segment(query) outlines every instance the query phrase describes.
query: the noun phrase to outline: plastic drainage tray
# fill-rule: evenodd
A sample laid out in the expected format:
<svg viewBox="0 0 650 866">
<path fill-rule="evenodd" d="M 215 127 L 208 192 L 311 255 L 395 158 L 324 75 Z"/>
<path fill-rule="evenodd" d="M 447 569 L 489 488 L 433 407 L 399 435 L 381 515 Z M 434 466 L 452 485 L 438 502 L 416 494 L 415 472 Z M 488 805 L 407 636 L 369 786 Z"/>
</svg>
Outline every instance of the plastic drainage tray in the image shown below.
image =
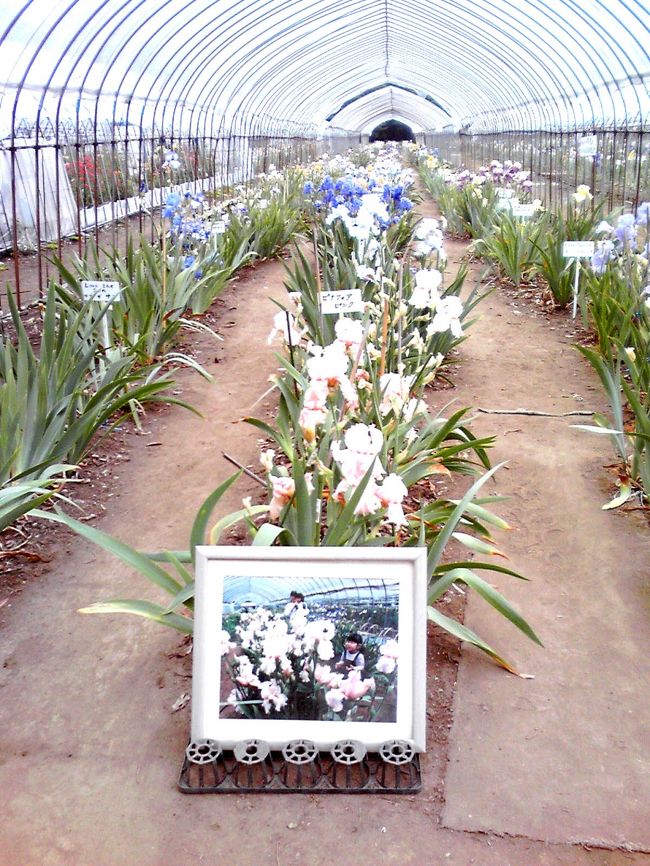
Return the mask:
<svg viewBox="0 0 650 866">
<path fill-rule="evenodd" d="M 191 794 L 214 793 L 413 793 L 421 790 L 421 776 L 419 756 L 407 742 L 396 740 L 386 742 L 375 752 L 368 752 L 363 744 L 357 741 L 343 740 L 327 751 L 319 751 L 312 741 L 298 740 L 289 742 L 280 750 L 271 750 L 268 744 L 260 740 L 248 740 L 237 743 L 234 749 L 225 750 L 214 740 L 191 741 L 187 747 L 178 785 L 181 792 Z"/>
</svg>

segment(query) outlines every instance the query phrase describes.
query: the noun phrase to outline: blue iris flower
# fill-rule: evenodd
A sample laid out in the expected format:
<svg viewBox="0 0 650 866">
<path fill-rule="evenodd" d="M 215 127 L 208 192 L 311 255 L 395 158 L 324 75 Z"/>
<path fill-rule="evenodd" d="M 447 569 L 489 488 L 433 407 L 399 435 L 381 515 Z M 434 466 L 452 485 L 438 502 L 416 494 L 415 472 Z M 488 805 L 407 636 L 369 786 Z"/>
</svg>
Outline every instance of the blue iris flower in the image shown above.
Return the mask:
<svg viewBox="0 0 650 866">
<path fill-rule="evenodd" d="M 406 198 L 402 198 L 399 202 L 398 206 L 401 211 L 406 212 L 412 209 L 413 205 L 411 201 Z"/>
<path fill-rule="evenodd" d="M 310 195 L 313 193 L 314 187 L 313 183 L 310 181 L 306 181 L 303 187 L 303 193 L 306 195 Z"/>
<path fill-rule="evenodd" d="M 619 217 L 614 233 L 619 240 L 624 243 L 631 243 L 636 240 L 636 228 L 634 215 L 630 214 L 624 214 Z"/>
<path fill-rule="evenodd" d="M 340 183 L 340 191 L 344 196 L 349 197 L 353 196 L 354 188 L 354 184 L 348 179 L 346 179 Z"/>
<path fill-rule="evenodd" d="M 650 223 L 650 201 L 646 201 L 639 204 L 636 214 L 636 219 L 635 221 L 637 225 L 645 225 Z"/>
<path fill-rule="evenodd" d="M 613 253 L 611 245 L 603 244 L 597 247 L 591 259 L 591 269 L 597 274 L 603 274 L 609 261 L 612 259 Z"/>
</svg>

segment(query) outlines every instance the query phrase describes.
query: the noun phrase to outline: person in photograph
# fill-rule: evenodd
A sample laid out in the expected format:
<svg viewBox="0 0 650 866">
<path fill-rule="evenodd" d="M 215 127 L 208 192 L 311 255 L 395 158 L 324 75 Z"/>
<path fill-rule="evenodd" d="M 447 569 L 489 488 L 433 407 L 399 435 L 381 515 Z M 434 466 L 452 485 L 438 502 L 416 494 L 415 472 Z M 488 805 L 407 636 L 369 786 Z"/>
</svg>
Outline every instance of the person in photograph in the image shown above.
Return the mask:
<svg viewBox="0 0 650 866">
<path fill-rule="evenodd" d="M 346 637 L 344 641 L 344 648 L 339 660 L 335 665 L 335 670 L 344 672 L 347 676 L 351 671 L 357 671 L 363 674 L 365 667 L 365 659 L 363 653 L 363 639 L 359 633 L 355 632 L 351 632 Z"/>
<path fill-rule="evenodd" d="M 306 619 L 309 612 L 309 610 L 304 600 L 304 594 L 298 591 L 294 590 L 290 592 L 290 601 L 285 605 L 284 612 L 284 616 L 288 618 L 291 625 L 295 619 Z"/>
</svg>

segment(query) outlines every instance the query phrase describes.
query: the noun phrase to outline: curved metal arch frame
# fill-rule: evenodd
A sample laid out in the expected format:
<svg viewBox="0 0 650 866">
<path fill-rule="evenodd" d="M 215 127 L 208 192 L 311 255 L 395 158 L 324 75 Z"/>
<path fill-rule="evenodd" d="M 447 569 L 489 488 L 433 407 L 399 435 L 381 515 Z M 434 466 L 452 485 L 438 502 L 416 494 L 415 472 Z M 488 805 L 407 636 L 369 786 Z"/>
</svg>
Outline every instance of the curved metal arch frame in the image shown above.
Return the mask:
<svg viewBox="0 0 650 866">
<path fill-rule="evenodd" d="M 460 89 L 467 86 L 468 74 L 462 75 L 460 73 L 457 75 L 452 75 L 451 71 L 447 68 L 446 75 L 447 79 L 452 81 L 457 88 Z M 492 103 L 492 111 L 497 112 L 500 110 L 500 105 L 493 99 L 493 94 L 503 92 L 501 87 L 498 83 L 490 92 L 490 96 L 488 97 Z M 471 75 L 478 85 L 479 81 L 478 77 Z M 351 122 L 356 122 L 356 119 Z"/>
<path fill-rule="evenodd" d="M 301 88 L 304 82 L 304 77 L 300 82 L 298 86 Z M 358 92 L 358 85 L 351 93 Z M 251 91 L 255 89 L 255 88 L 254 84 L 251 84 Z M 328 85 L 331 84 L 331 80 L 328 80 Z"/>
<path fill-rule="evenodd" d="M 238 73 L 244 80 L 250 77 L 246 71 L 246 66 L 251 60 L 241 57 L 229 71 L 227 79 L 218 82 L 210 96 L 214 104 L 218 104 Z M 285 45 L 282 58 L 274 58 L 274 66 L 270 68 L 262 66 L 257 58 L 256 65 L 259 77 L 270 78 L 271 71 L 275 69 L 281 70 L 286 67 L 287 57 L 286 48 L 295 42 L 300 43 L 300 36 Z M 232 113 L 235 117 L 241 113 L 246 113 L 245 102 L 253 95 L 260 92 L 258 86 L 249 86 L 247 92 L 242 92 L 235 83 L 234 87 L 238 94 L 239 100 Z M 264 101 L 260 100 L 258 105 L 249 109 L 257 113 L 273 113 L 277 118 L 278 112 L 272 112 L 272 105 L 268 105 L 268 100 Z M 289 57 L 289 61 L 302 60 L 310 50 L 310 46 L 302 46 L 293 56 Z M 368 31 L 371 36 L 374 19 L 364 21 L 358 31 L 363 35 Z M 299 90 L 305 90 L 304 84 L 312 78 L 305 75 L 304 66 L 302 73 L 298 75 Z M 348 77 L 352 71 L 358 75 L 363 72 L 364 66 L 347 66 Z M 287 85 L 287 80 L 284 75 L 282 83 L 283 90 Z M 343 51 L 343 43 L 339 41 L 339 50 Z M 322 81 L 322 71 L 316 74 Z M 343 0 L 342 5 L 346 7 L 350 5 Z M 371 78 L 367 80 L 377 80 Z"/>
<path fill-rule="evenodd" d="M 547 48 L 548 43 L 544 43 L 545 47 Z M 576 89 L 577 91 L 577 86 Z"/>
<path fill-rule="evenodd" d="M 243 65 L 250 61 L 246 58 L 240 58 L 228 71 L 227 76 L 218 82 L 210 93 L 206 105 L 211 105 L 217 106 L 224 97 L 235 76 Z M 235 108 L 231 109 L 231 115 L 234 120 L 240 115 L 248 113 L 242 107 L 247 95 L 240 95 L 239 100 Z M 260 115 L 265 115 L 279 117 L 272 113 L 263 101 L 251 112 Z M 286 53 L 282 58 L 275 64 L 281 68 L 286 62 Z M 345 7 L 350 6 L 345 0 L 339 0 L 340 4 Z M 301 78 L 303 86 L 306 80 L 304 73 Z M 240 94 L 235 83 L 231 86 Z M 308 49 L 302 48 L 303 54 Z M 263 73 L 268 76 L 268 69 Z M 307 121 L 302 120 L 297 122 L 304 123 Z M 355 70 L 348 69 L 348 73 Z M 299 42 L 299 36 L 295 41 Z M 242 72 L 243 77 L 246 73 Z"/>
<path fill-rule="evenodd" d="M 557 67 L 545 70 L 548 77 L 557 87 L 558 99 L 570 101 L 570 97 L 573 93 L 574 84 L 567 75 L 563 74 L 564 84 L 554 69 L 565 65 L 565 58 L 551 44 L 550 48 L 548 40 L 542 39 L 538 46 L 548 55 L 549 49 L 555 57 Z M 528 77 L 524 78 L 528 89 L 532 89 L 538 101 L 533 104 L 538 104 L 544 89 L 543 80 L 539 75 L 532 80 Z M 463 22 L 454 31 L 455 36 L 464 36 L 468 29 L 472 32 L 480 34 L 484 32 L 484 26 L 473 25 Z M 486 17 L 494 19 L 492 29 L 498 32 L 510 26 L 488 8 L 485 12 Z M 505 63 L 515 77 L 521 72 L 521 65 L 510 63 Z M 462 11 L 466 8 L 465 4 L 454 0 L 446 0 L 447 4 Z M 519 47 L 525 56 L 525 43 L 513 38 L 511 43 Z M 471 122 L 471 117 L 475 112 L 462 118 L 464 122 Z M 508 105 L 505 99 L 504 103 L 495 110 L 501 110 Z M 502 59 L 503 55 L 492 48 L 492 52 Z M 550 33 L 547 28 L 542 28 L 550 37 Z M 537 40 L 527 40 L 537 45 Z M 524 64 L 524 69 L 530 74 L 529 69 Z M 535 85 L 539 83 L 539 91 Z"/>
<path fill-rule="evenodd" d="M 402 121 L 413 128 L 414 132 L 437 128 L 441 128 L 445 125 L 452 125 L 454 121 L 434 110 L 428 103 L 423 105 L 421 99 L 407 91 L 396 90 L 388 94 L 371 93 L 359 98 L 355 103 L 353 121 L 346 121 L 346 109 L 341 110 L 341 123 L 344 128 L 353 124 L 358 127 L 361 132 L 366 133 L 378 123 L 388 118 Z"/>
<path fill-rule="evenodd" d="M 569 32 L 568 27 L 563 17 L 558 14 L 556 9 L 546 0 L 536 0 L 546 11 L 548 15 L 554 19 L 558 25 L 565 33 Z M 584 59 L 589 59 L 591 65 L 596 66 L 588 49 L 592 47 L 590 40 L 583 36 L 578 30 L 579 38 L 578 42 L 585 42 Z M 590 108 L 594 117 L 595 117 L 591 100 L 588 90 L 583 88 L 579 91 L 576 87 L 574 93 L 575 97 L 583 95 L 587 98 Z M 613 111 L 615 104 L 610 89 L 610 83 L 604 80 L 600 85 L 608 95 L 611 101 Z M 577 7 L 576 11 L 578 15 L 591 30 L 596 30 L 590 22 L 582 13 L 581 7 Z M 607 68 L 610 76 L 610 80 L 615 80 L 615 75 L 607 63 Z M 605 111 L 601 98 L 600 101 L 601 115 L 605 117 Z M 532 5 L 532 0 L 523 0 L 528 6 Z M 564 0 L 569 5 L 575 5 L 572 0 Z M 599 0 L 595 0 L 602 6 Z M 593 19 L 595 24 L 597 19 Z"/>
<path fill-rule="evenodd" d="M 176 101 L 175 104 L 176 105 L 178 105 L 179 101 L 180 103 L 181 101 L 180 99 Z M 164 126 L 164 123 L 163 124 Z"/>
<path fill-rule="evenodd" d="M 330 78 L 328 81 L 328 86 L 340 80 L 346 82 L 350 81 L 350 77 L 349 75 L 350 69 L 343 67 L 340 73 L 334 78 Z M 342 91 L 341 96 L 353 98 L 358 91 L 360 79 L 354 80 L 347 90 Z M 369 81 L 373 80 L 369 78 L 362 81 L 365 86 L 366 80 Z M 422 106 L 425 107 L 426 103 L 422 99 L 421 102 Z M 322 75 L 317 77 L 322 79 Z M 304 81 L 304 76 L 302 80 Z M 242 103 L 242 108 L 244 107 Z"/>
<path fill-rule="evenodd" d="M 530 128 L 530 127 L 529 126 L 529 128 Z"/>
<path fill-rule="evenodd" d="M 269 113 L 269 118 L 282 119 L 273 109 L 278 105 L 277 100 L 273 100 L 262 85 L 263 78 L 267 81 L 266 89 L 273 95 L 277 80 L 273 75 L 269 75 L 269 65 L 274 51 L 270 50 L 271 57 L 260 63 L 261 47 L 258 40 L 253 58 L 240 58 L 228 72 L 228 80 L 239 94 L 241 90 L 237 85 L 237 74 L 240 74 L 239 85 L 246 76 L 250 82 L 247 93 L 240 97 L 240 102 L 234 113 L 234 119 L 241 113 Z M 218 50 L 207 57 L 199 71 L 195 71 L 183 86 L 180 73 L 172 86 L 171 77 L 167 77 L 165 85 L 161 87 L 159 77 L 152 82 L 151 89 L 143 105 L 143 111 L 152 89 L 159 89 L 159 95 L 155 103 L 153 114 L 155 118 L 159 108 L 162 104 L 162 118 L 159 124 L 164 130 L 166 120 L 165 115 L 171 110 L 171 125 L 175 126 L 177 112 L 183 113 L 189 109 L 191 119 L 196 112 L 207 116 L 213 111 L 219 100 L 225 94 L 227 85 L 225 78 L 220 78 L 210 93 L 208 100 L 191 109 L 186 108 L 186 95 L 191 86 L 190 82 L 196 83 L 201 73 L 209 69 L 210 60 L 217 60 Z M 611 113 L 614 125 L 625 124 L 625 118 L 617 117 L 617 107 L 625 104 L 626 95 L 622 90 L 620 80 L 614 77 L 614 70 L 609 66 L 608 53 L 613 54 L 613 46 L 620 47 L 618 42 L 612 43 L 611 33 L 593 16 L 577 4 L 575 0 L 564 0 L 564 5 L 583 22 L 593 39 L 597 39 L 603 50 L 597 54 L 602 66 L 608 71 L 609 83 L 602 77 L 598 93 L 600 104 L 600 114 L 604 116 Z M 76 69 L 90 58 L 79 91 L 82 95 L 90 69 L 110 43 L 111 38 L 144 3 L 138 3 L 134 6 L 127 0 L 117 11 L 125 13 L 118 23 L 114 25 L 115 17 L 105 20 L 100 27 L 99 33 L 108 30 L 109 24 L 113 24 L 112 28 L 91 58 L 86 57 L 90 50 L 90 42 L 87 50 L 82 51 L 71 67 L 66 80 L 68 84 Z M 584 67 L 590 63 L 596 73 L 597 64 L 593 58 L 593 43 L 580 31 L 570 31 L 557 9 L 544 0 L 523 0 L 524 7 L 531 10 L 544 9 L 549 20 L 553 20 L 559 30 L 573 37 L 574 45 L 581 48 L 581 62 Z M 349 10 L 350 3 L 337 3 L 327 9 L 317 8 L 306 20 L 303 9 L 298 18 L 294 20 L 282 30 L 275 30 L 260 44 L 273 47 L 277 41 L 309 20 L 316 21 L 344 6 Z M 60 13 L 40 40 L 27 64 L 22 78 L 18 86 L 14 106 L 14 121 L 18 97 L 41 51 L 54 31 L 77 4 L 71 1 Z M 560 94 L 554 96 L 555 100 L 564 99 L 570 102 L 570 97 L 579 95 L 587 100 L 595 120 L 597 113 L 590 92 L 579 86 L 578 77 L 574 75 L 574 90 L 572 94 L 567 92 L 567 88 L 561 87 L 558 78 L 555 79 Z M 391 34 L 388 18 L 388 3 L 384 3 L 384 8 L 372 22 L 376 28 L 377 39 L 387 41 L 389 35 L 394 43 L 394 30 Z M 107 65 L 97 96 L 104 95 L 104 86 L 109 75 L 118 64 L 124 47 L 135 37 L 133 33 L 114 50 L 113 60 Z M 246 4 L 248 17 L 268 7 L 276 13 L 289 7 L 290 2 L 279 6 L 275 0 L 265 0 Z M 291 99 L 295 101 L 293 94 L 298 92 L 304 84 L 304 75 L 296 73 L 292 79 L 283 81 L 283 94 L 290 94 Z M 404 14 L 410 10 L 409 4 L 393 0 L 390 7 L 392 20 L 396 15 L 403 20 Z M 235 7 L 230 7 L 227 22 L 233 27 L 243 28 L 247 19 L 236 13 Z M 563 64 L 562 76 L 569 85 L 571 71 L 566 59 L 556 52 L 557 63 L 556 70 Z M 173 12 L 155 33 L 162 33 L 176 17 L 182 18 L 182 12 L 192 5 L 192 0 L 189 0 L 184 9 Z M 643 45 L 624 21 L 618 25 L 634 43 L 639 50 L 643 53 Z M 42 109 L 45 97 L 60 65 L 60 60 L 51 72 L 42 94 L 39 109 Z M 85 19 L 85 25 L 90 26 L 92 21 L 108 4 L 111 0 L 105 0 Z M 30 1 L 16 14 L 5 30 L 5 36 L 16 23 L 24 12 L 32 6 Z M 546 51 L 555 51 L 549 30 L 536 20 L 536 27 L 546 31 L 549 38 L 543 43 Z M 616 19 L 609 7 L 601 0 L 593 0 L 603 14 L 609 16 L 613 23 Z M 524 81 L 529 90 L 533 89 L 530 77 L 530 65 L 527 65 L 523 76 L 519 68 L 519 80 Z M 188 37 L 200 44 L 202 32 L 215 20 L 212 19 Z M 521 40 L 511 41 L 524 51 L 527 44 L 537 44 L 535 40 L 528 36 Z M 628 4 L 624 4 L 625 11 L 642 25 L 642 19 L 638 12 Z M 644 73 L 636 67 L 635 63 L 629 57 L 628 64 L 634 75 L 642 78 Z M 178 30 L 170 32 L 163 45 L 167 44 L 186 26 L 181 19 L 181 26 Z M 146 21 L 170 4 L 171 0 L 164 0 L 149 16 Z M 441 8 L 461 8 L 461 4 L 448 0 L 447 4 L 437 4 Z M 308 120 L 300 115 L 299 127 L 304 130 L 309 129 Z M 611 107 L 608 111 L 603 104 L 601 94 L 607 93 Z M 257 64 L 257 77 L 251 76 L 249 67 L 251 63 Z M 484 20 L 495 17 L 496 13 L 488 9 L 484 11 Z M 331 79 L 325 79 L 320 88 L 331 90 Z M 500 32 L 509 27 L 509 23 L 499 19 Z M 70 45 L 78 41 L 81 31 L 77 30 L 73 35 Z M 196 57 L 190 54 L 185 69 L 189 69 Z M 637 93 L 636 111 L 641 115 L 642 107 Z M 117 93 L 113 94 L 115 107 L 121 95 L 119 88 Z M 529 105 L 539 106 L 539 94 L 535 93 L 535 99 Z M 303 53 L 296 56 L 296 60 L 303 58 L 310 50 L 303 48 Z M 124 95 L 129 108 L 133 93 Z M 124 84 L 130 69 L 125 72 L 120 85 Z M 467 20 L 462 20 L 463 31 L 467 32 Z M 353 7 L 357 10 L 364 9 L 364 2 Z M 277 75 L 278 63 L 270 68 Z M 93 37 L 93 42 L 97 46 L 98 32 Z M 495 112 L 506 107 L 506 104 L 494 108 Z M 165 93 L 167 85 L 171 85 L 171 93 Z M 484 127 L 487 113 L 482 111 Z M 287 113 L 290 113 L 291 103 L 287 103 Z M 526 103 L 520 100 L 519 107 L 525 107 Z M 618 100 L 614 99 L 613 90 L 615 89 Z M 381 32 L 382 19 L 385 33 Z M 174 93 L 177 87 L 181 87 L 180 92 Z M 373 71 L 366 69 L 367 74 L 371 75 Z M 636 7 L 641 10 L 641 4 L 636 3 Z M 467 5 L 462 3 L 462 8 L 467 9 Z M 304 38 L 304 33 L 295 39 Z M 541 88 L 543 84 L 541 77 L 539 83 Z M 292 125 L 285 121 L 287 128 Z M 142 70 L 138 80 L 142 80 Z M 534 16 L 527 15 L 532 20 Z"/>
<path fill-rule="evenodd" d="M 200 74 L 204 69 L 209 68 L 209 64 L 211 60 L 215 61 L 220 49 L 215 49 L 196 69 L 194 73 L 186 82 L 183 88 L 174 102 L 174 105 L 184 105 L 185 93 L 189 92 L 193 86 L 197 84 Z M 217 99 L 212 99 L 212 103 L 207 99 L 200 107 L 201 113 L 210 114 L 218 107 L 218 96 Z M 191 67 L 193 63 L 196 65 L 196 56 L 191 56 L 186 59 L 185 68 Z M 226 76 L 218 82 L 222 85 L 221 92 L 226 91 Z M 274 5 L 273 0 L 266 0 L 262 4 L 262 6 Z M 287 126 L 291 126 L 292 121 L 285 119 Z M 223 31 L 224 35 L 230 33 L 230 28 Z M 226 74 L 228 77 L 232 75 L 232 68 Z M 284 6 L 291 6 L 291 3 L 287 0 Z M 240 19 L 236 19 L 235 24 L 241 24 Z M 177 76 L 178 81 L 180 78 L 180 70 Z M 241 35 L 238 33 L 233 33 L 232 36 Z M 204 28 L 210 26 L 207 23 Z M 237 56 L 237 49 L 234 55 Z M 253 8 L 257 11 L 257 6 Z M 195 37 L 200 35 L 198 32 Z M 262 114 L 261 110 L 258 115 Z M 339 0 L 342 4 L 343 0 Z"/>
<path fill-rule="evenodd" d="M 387 108 L 386 101 L 369 103 L 364 113 L 355 114 L 355 121 L 362 135 L 368 135 L 379 124 L 387 119 L 399 121 L 409 126 L 416 135 L 423 133 L 429 129 L 435 128 L 433 124 L 429 125 L 423 122 L 423 117 L 420 104 L 414 104 L 410 105 L 392 100 Z"/>
</svg>

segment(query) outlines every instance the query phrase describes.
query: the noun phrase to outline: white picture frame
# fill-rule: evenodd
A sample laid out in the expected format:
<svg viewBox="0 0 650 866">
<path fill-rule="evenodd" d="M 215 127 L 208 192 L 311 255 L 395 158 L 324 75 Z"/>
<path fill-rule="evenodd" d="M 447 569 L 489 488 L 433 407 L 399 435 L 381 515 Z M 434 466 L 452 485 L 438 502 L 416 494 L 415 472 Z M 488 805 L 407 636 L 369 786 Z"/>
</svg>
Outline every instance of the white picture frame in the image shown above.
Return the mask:
<svg viewBox="0 0 650 866">
<path fill-rule="evenodd" d="M 377 750 L 385 741 L 406 740 L 417 753 L 425 750 L 426 604 L 426 548 L 354 548 L 198 546 L 196 550 L 196 578 L 191 729 L 191 740 L 211 739 L 225 749 L 250 739 L 260 739 L 276 749 L 295 739 L 311 740 L 321 750 L 347 739 L 362 742 L 368 750 Z M 307 613 L 301 609 L 302 622 L 289 616 L 289 591 L 303 592 Z M 342 640 L 352 633 L 361 638 L 362 658 L 355 654 L 339 655 Z M 299 694 L 296 685 L 300 678 L 304 687 Z M 269 652 L 278 654 L 274 665 Z"/>
</svg>

